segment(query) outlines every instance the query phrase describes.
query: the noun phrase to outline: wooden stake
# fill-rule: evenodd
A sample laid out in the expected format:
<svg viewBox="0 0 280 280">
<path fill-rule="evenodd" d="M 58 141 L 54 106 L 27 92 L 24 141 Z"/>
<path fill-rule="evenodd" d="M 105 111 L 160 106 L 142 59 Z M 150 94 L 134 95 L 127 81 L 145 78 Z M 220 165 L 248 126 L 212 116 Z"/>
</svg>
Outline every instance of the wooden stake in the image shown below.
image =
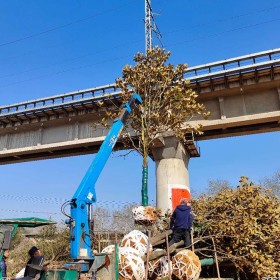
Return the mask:
<svg viewBox="0 0 280 280">
<path fill-rule="evenodd" d="M 98 253 L 102 252 L 101 251 L 101 244 L 100 237 L 100 233 L 98 233 Z"/>
<path fill-rule="evenodd" d="M 219 266 L 216 250 L 216 248 L 213 236 L 212 239 L 211 237 L 213 245 L 215 260 L 216 266 L 218 279 L 220 279 L 220 275 Z"/>
<path fill-rule="evenodd" d="M 168 279 L 171 280 L 171 274 L 170 259 L 169 245 L 168 240 L 168 233 L 166 233 L 166 243 L 167 253 L 168 269 Z"/>
<path fill-rule="evenodd" d="M 192 249 L 193 253 L 194 251 L 194 242 L 193 233 L 193 229 L 191 229 L 190 233 L 191 237 Z"/>
<path fill-rule="evenodd" d="M 147 252 L 146 266 L 145 271 L 145 280 L 149 279 L 148 278 L 148 273 L 149 263 L 150 247 L 150 243 L 151 233 L 152 232 L 148 231 L 148 237 Z"/>
</svg>

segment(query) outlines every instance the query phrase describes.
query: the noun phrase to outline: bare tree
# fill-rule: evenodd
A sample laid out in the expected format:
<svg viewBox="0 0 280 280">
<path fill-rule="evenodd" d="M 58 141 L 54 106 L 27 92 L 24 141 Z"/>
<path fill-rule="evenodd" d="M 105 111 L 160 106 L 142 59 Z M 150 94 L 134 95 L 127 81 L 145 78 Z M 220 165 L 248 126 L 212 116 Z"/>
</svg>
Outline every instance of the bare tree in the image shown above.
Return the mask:
<svg viewBox="0 0 280 280">
<path fill-rule="evenodd" d="M 280 197 L 280 170 L 279 170 L 274 173 L 274 174 L 271 178 L 267 177 L 261 180 L 261 184 L 262 184 L 266 187 L 272 190 L 273 193 L 279 197 Z"/>
<path fill-rule="evenodd" d="M 134 221 L 132 213 L 132 208 L 136 205 L 130 204 L 132 205 L 124 206 L 122 209 L 114 211 L 113 214 L 113 218 L 112 227 L 115 231 L 126 234 L 127 233 L 135 228 Z"/>
<path fill-rule="evenodd" d="M 111 230 L 112 222 L 112 214 L 109 209 L 107 209 L 103 207 L 98 207 L 93 211 L 94 225 L 94 230 L 96 231 L 100 231 Z"/>
<path fill-rule="evenodd" d="M 215 179 L 213 180 L 209 179 L 208 182 L 208 189 L 207 191 L 208 195 L 214 195 L 218 193 L 224 189 L 227 189 L 231 187 L 229 182 L 228 180 L 220 179 Z"/>
</svg>

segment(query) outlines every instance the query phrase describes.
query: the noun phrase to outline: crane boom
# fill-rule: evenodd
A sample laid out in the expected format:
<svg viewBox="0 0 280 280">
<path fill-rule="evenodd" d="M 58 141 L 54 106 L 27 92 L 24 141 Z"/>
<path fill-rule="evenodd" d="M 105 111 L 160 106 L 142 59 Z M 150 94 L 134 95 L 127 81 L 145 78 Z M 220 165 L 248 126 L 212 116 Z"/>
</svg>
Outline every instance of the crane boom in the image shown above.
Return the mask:
<svg viewBox="0 0 280 280">
<path fill-rule="evenodd" d="M 111 128 L 93 161 L 87 171 L 75 193 L 70 203 L 71 208 L 70 213 L 71 218 L 67 221 L 70 225 L 70 250 L 71 258 L 76 262 L 83 261 L 82 271 L 88 271 L 90 265 L 94 259 L 91 248 L 90 231 L 90 223 L 89 219 L 90 211 L 90 205 L 96 201 L 95 184 L 99 177 L 117 141 L 128 118 L 131 113 L 135 103 L 143 103 L 141 98 L 138 94 L 134 94 L 125 105 L 119 117 L 115 119 Z"/>
</svg>

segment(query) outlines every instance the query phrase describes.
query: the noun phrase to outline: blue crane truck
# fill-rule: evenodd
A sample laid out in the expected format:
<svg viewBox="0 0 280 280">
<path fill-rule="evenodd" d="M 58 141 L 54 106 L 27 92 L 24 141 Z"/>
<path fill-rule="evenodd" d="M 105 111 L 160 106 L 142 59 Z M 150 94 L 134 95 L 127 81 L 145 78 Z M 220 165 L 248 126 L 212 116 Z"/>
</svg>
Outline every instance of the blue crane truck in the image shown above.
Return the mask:
<svg viewBox="0 0 280 280">
<path fill-rule="evenodd" d="M 103 262 L 104 259 L 98 260 L 94 260 L 96 259 L 92 252 L 91 243 L 91 220 L 90 216 L 92 203 L 96 202 L 95 184 L 99 177 L 108 159 L 109 158 L 127 120 L 135 104 L 141 104 L 143 99 L 137 94 L 133 94 L 122 110 L 119 117 L 115 119 L 111 128 L 93 161 L 87 171 L 73 197 L 68 203 L 70 206 L 70 213 L 66 222 L 70 227 L 70 255 L 73 261 L 73 262 L 64 265 L 65 270 L 57 271 L 49 271 L 45 279 L 49 280 L 54 278 L 53 275 L 55 274 L 56 279 L 77 279 L 77 274 L 90 272 L 94 263 Z"/>
<path fill-rule="evenodd" d="M 79 279 L 81 274 L 88 273 L 93 271 L 93 266 L 97 267 L 102 266 L 104 261 L 106 261 L 103 256 L 97 260 L 92 251 L 91 236 L 91 210 L 92 204 L 96 202 L 95 184 L 99 177 L 107 161 L 110 156 L 117 141 L 130 115 L 135 104 L 141 104 L 143 99 L 136 93 L 131 96 L 128 102 L 126 102 L 120 114 L 120 116 L 115 119 L 110 130 L 102 144 L 99 150 L 77 189 L 72 199 L 63 205 L 62 210 L 68 205 L 70 205 L 70 214 L 66 214 L 64 210 L 63 211 L 68 218 L 66 221 L 70 228 L 70 254 L 72 261 L 71 263 L 65 264 L 63 269 L 54 270 L 50 270 L 46 273 L 41 273 L 43 267 L 35 263 L 29 265 L 33 270 L 38 270 L 38 274 L 41 275 L 40 279 L 45 280 L 75 280 Z M 0 244 L 0 261 L 2 257 L 4 250 L 10 248 L 4 240 L 4 234 L 3 232 L 2 244 Z M 9 231 L 10 236 L 14 234 L 12 226 Z M 38 279 L 32 276 L 28 279 Z M 1 270 L 0 272 L 0 280 L 2 279 Z M 90 279 L 94 279 L 93 275 Z"/>
</svg>

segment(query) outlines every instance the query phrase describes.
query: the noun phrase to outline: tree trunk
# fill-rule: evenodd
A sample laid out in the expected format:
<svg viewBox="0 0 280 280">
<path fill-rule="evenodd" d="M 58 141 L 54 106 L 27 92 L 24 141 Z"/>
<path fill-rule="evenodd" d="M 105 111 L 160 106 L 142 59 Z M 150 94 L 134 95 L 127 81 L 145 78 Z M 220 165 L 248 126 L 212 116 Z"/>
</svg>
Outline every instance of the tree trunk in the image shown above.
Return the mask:
<svg viewBox="0 0 280 280">
<path fill-rule="evenodd" d="M 162 233 L 157 234 L 157 235 L 152 237 L 150 241 L 150 242 L 154 247 L 154 245 L 158 245 L 158 243 L 159 241 L 161 245 L 164 241 L 165 243 L 165 239 L 166 233 L 169 235 L 173 234 L 172 233 L 172 230 L 168 230 Z"/>
<path fill-rule="evenodd" d="M 161 250 L 156 250 L 150 253 L 149 257 L 149 261 L 151 261 L 167 255 L 167 251 L 164 249 L 159 249 Z M 184 241 L 183 240 L 177 243 L 174 243 L 169 249 L 169 253 L 171 254 L 175 253 L 177 248 L 182 246 L 184 245 Z M 147 257 L 145 254 L 143 257 L 142 255 L 142 259 L 145 263 L 147 261 Z"/>
</svg>

